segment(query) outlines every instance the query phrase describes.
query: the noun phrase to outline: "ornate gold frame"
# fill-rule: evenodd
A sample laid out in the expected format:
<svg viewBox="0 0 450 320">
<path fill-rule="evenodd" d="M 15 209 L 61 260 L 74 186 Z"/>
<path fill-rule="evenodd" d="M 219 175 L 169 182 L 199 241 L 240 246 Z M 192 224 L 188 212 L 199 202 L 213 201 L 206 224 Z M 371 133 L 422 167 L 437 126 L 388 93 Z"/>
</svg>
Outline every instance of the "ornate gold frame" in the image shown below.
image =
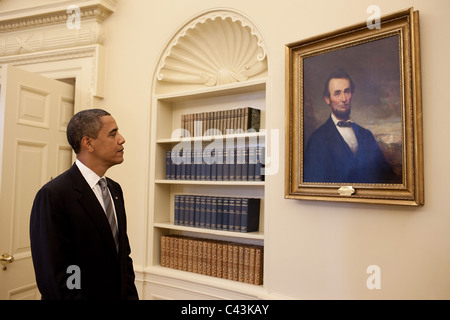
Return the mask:
<svg viewBox="0 0 450 320">
<path fill-rule="evenodd" d="M 417 206 L 424 205 L 424 181 L 422 127 L 421 87 L 420 64 L 419 29 L 419 13 L 410 8 L 405 10 L 381 17 L 379 28 L 370 29 L 366 22 L 329 33 L 286 45 L 286 150 L 285 197 L 292 199 L 388 204 Z M 357 46 L 395 35 L 399 40 L 399 75 L 401 114 L 401 183 L 357 183 L 303 182 L 303 158 L 305 145 L 304 140 L 304 62 L 306 58 Z"/>
</svg>

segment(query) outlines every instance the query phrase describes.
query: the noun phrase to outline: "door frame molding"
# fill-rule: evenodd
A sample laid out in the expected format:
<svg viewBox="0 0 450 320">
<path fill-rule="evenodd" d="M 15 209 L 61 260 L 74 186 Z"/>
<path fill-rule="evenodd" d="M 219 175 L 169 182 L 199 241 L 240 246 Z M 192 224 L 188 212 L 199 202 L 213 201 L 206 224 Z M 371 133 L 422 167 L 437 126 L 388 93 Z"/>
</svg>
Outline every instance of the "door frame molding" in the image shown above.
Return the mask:
<svg viewBox="0 0 450 320">
<path fill-rule="evenodd" d="M 0 83 L 1 81 L 1 70 L 5 64 L 10 64 L 28 71 L 37 73 L 54 79 L 75 78 L 75 101 L 74 112 L 86 109 L 97 107 L 101 102 L 103 98 L 104 68 L 104 47 L 99 44 L 80 47 L 60 49 L 35 53 L 24 54 L 6 57 L 0 57 Z"/>
<path fill-rule="evenodd" d="M 37 5 L 0 13 L 0 72 L 3 64 L 8 64 L 55 79 L 68 78 L 75 78 L 75 112 L 82 110 L 96 107 L 103 98 L 104 69 L 104 48 L 105 34 L 103 23 L 114 12 L 118 0 L 59 0 L 52 4 Z"/>
</svg>

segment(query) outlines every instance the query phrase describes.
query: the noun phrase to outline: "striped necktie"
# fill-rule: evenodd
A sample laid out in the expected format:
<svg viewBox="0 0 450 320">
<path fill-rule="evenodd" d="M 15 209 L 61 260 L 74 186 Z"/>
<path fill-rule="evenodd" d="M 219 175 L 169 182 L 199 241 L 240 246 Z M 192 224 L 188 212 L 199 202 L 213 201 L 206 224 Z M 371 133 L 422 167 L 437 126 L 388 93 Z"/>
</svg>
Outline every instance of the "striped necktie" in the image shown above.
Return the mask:
<svg viewBox="0 0 450 320">
<path fill-rule="evenodd" d="M 106 179 L 102 178 L 98 182 L 101 188 L 105 209 L 106 216 L 110 225 L 117 251 L 118 251 L 118 230 L 114 213 L 112 202 L 112 200 L 108 191 Z"/>
</svg>

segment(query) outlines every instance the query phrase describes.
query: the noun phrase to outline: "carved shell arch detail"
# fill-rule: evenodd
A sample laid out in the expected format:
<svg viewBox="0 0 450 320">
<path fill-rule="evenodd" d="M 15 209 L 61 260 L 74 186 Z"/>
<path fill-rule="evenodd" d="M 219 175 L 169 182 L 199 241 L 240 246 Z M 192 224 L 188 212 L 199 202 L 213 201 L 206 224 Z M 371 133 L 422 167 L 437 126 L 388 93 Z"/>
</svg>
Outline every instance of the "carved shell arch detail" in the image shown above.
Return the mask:
<svg viewBox="0 0 450 320">
<path fill-rule="evenodd" d="M 245 81 L 261 74 L 267 71 L 267 63 L 266 50 L 261 36 L 249 20 L 235 12 L 227 11 L 216 11 L 201 16 L 193 20 L 178 32 L 166 49 L 157 71 L 157 78 L 159 83 L 186 85 L 197 85 L 210 87 Z"/>
</svg>

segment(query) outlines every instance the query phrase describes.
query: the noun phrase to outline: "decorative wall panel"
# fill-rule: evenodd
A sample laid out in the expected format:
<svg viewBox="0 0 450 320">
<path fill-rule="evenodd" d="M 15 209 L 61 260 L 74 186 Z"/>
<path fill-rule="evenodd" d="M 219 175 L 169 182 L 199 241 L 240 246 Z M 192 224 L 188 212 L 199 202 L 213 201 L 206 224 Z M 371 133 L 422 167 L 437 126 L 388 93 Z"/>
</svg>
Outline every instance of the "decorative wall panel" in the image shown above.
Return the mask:
<svg viewBox="0 0 450 320">
<path fill-rule="evenodd" d="M 14 188 L 13 229 L 13 250 L 12 254 L 16 255 L 18 253 L 28 252 L 30 249 L 29 235 L 28 230 L 31 207 L 35 193 L 34 190 L 38 190 L 42 184 L 43 179 L 46 175 L 47 153 L 47 145 L 43 143 L 39 143 L 31 141 L 22 140 L 17 142 L 15 160 L 16 166 L 14 178 L 14 185 L 10 187 Z"/>
<path fill-rule="evenodd" d="M 45 128 L 49 128 L 50 100 L 48 92 L 38 91 L 32 88 L 28 88 L 22 85 L 20 89 L 19 100 L 19 108 L 18 123 L 32 126 Z"/>
</svg>

